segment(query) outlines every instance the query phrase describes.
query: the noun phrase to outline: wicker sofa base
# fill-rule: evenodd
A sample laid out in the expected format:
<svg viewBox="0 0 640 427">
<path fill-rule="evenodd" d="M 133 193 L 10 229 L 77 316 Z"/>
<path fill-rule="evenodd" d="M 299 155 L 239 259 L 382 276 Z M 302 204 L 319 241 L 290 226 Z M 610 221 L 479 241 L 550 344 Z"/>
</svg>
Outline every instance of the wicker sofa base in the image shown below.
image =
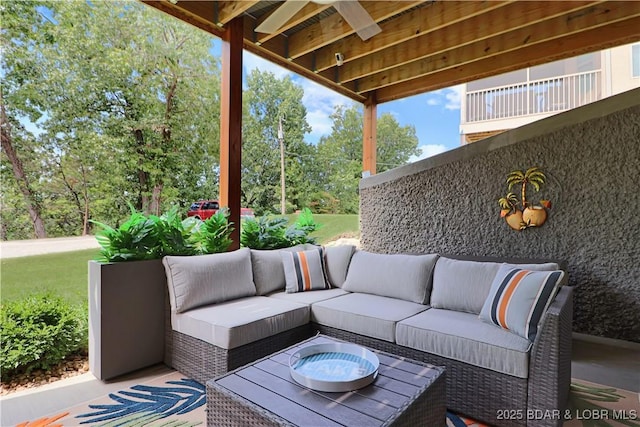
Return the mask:
<svg viewBox="0 0 640 427">
<path fill-rule="evenodd" d="M 527 402 L 527 380 L 499 373 L 421 351 L 398 345 L 394 343 L 369 337 L 322 325 L 314 324 L 315 329 L 323 334 L 354 343 L 434 365 L 446 367 L 446 401 L 448 409 L 486 423 L 499 426 L 527 426 L 526 409 L 522 407 L 522 402 Z"/>
<path fill-rule="evenodd" d="M 233 349 L 225 349 L 168 328 L 166 336 L 165 349 L 165 364 L 177 370 L 202 384 L 209 380 L 232 370 L 302 341 L 312 336 L 314 332 L 311 324 L 307 324 Z"/>
</svg>

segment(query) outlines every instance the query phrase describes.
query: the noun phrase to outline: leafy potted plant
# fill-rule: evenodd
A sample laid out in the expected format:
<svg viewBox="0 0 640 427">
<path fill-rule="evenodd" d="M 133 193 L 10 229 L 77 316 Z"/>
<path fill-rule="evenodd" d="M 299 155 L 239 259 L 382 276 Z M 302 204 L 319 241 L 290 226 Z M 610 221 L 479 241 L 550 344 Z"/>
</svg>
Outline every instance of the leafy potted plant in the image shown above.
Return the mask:
<svg viewBox="0 0 640 427">
<path fill-rule="evenodd" d="M 306 243 L 316 243 L 315 239 L 308 235 L 318 229 L 319 225 L 314 221 L 313 216 L 309 208 L 304 208 L 299 215 L 295 223 L 287 227 L 288 219 L 285 217 L 271 217 L 265 216 L 253 219 L 248 219 L 244 222 L 241 235 L 241 242 L 242 246 L 254 249 L 277 249 L 284 248 Z"/>
<path fill-rule="evenodd" d="M 226 213 L 222 211 L 203 222 L 194 218 L 181 219 L 176 206 L 161 216 L 145 215 L 132 209 L 131 217 L 117 228 L 94 221 L 101 229 L 96 236 L 101 248 L 99 260 L 89 262 L 89 362 L 92 373 L 97 377 L 104 380 L 148 366 L 162 362 L 164 357 L 166 275 L 161 260 L 164 255 L 194 255 L 226 251 L 230 244 L 231 226 L 228 222 Z"/>
</svg>

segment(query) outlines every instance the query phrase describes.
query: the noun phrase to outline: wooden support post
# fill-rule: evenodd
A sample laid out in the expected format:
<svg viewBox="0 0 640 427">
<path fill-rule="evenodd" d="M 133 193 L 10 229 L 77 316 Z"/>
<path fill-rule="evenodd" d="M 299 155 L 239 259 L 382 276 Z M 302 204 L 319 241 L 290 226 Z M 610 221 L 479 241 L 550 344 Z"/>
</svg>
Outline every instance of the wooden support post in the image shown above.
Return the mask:
<svg viewBox="0 0 640 427">
<path fill-rule="evenodd" d="M 233 242 L 228 250 L 234 250 L 240 248 L 241 172 L 242 126 L 242 65 L 243 43 L 243 20 L 240 16 L 227 24 L 222 40 L 221 77 L 220 148 L 220 205 L 229 209 L 229 219 L 233 224 L 234 230 L 231 236 Z"/>
<path fill-rule="evenodd" d="M 375 94 L 370 94 L 364 104 L 364 118 L 363 141 L 363 177 L 376 174 L 376 160 L 377 116 L 377 104 Z"/>
</svg>

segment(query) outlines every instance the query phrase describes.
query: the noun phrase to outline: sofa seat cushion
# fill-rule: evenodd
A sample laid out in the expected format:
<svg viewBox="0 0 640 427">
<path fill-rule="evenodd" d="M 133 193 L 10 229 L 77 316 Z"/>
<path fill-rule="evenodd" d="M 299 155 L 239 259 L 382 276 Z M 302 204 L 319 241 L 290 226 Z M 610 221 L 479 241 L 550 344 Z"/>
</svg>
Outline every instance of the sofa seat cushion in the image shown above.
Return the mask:
<svg viewBox="0 0 640 427">
<path fill-rule="evenodd" d="M 311 309 L 311 318 L 313 322 L 323 325 L 363 335 L 388 341 L 395 342 L 396 323 L 402 320 L 428 309 L 428 306 L 403 300 L 375 295 L 358 293 L 352 293 L 312 304 Z"/>
<path fill-rule="evenodd" d="M 310 305 L 322 301 L 348 294 L 348 292 L 338 288 L 333 288 L 331 289 L 322 290 L 311 292 L 300 292 L 296 293 L 278 292 L 267 295 L 271 298 L 277 298 L 301 304 Z"/>
<path fill-rule="evenodd" d="M 304 325 L 310 321 L 310 311 L 309 306 L 279 299 L 260 296 L 254 296 L 203 307 L 182 313 L 172 313 L 172 326 L 174 330 L 199 339 L 222 348 L 231 349 Z"/>
<path fill-rule="evenodd" d="M 396 340 L 397 344 L 506 374 L 522 378 L 527 378 L 528 374 L 530 342 L 526 339 L 502 329 L 486 323 L 479 319 L 477 315 L 456 311 L 430 308 L 431 309 L 399 322 L 396 329 Z"/>
</svg>

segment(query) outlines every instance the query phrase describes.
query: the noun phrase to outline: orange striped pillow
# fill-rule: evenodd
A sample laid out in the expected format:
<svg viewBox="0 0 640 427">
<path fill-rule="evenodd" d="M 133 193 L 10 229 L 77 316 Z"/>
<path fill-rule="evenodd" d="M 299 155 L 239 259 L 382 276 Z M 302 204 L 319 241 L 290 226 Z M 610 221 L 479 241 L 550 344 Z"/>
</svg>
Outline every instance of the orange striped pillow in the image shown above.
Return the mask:
<svg viewBox="0 0 640 427">
<path fill-rule="evenodd" d="M 296 252 L 281 252 L 285 276 L 286 285 L 285 290 L 288 293 L 302 292 L 312 290 L 329 289 L 330 287 L 326 278 L 324 248 L 320 248 Z"/>
<path fill-rule="evenodd" d="M 484 321 L 499 326 L 533 342 L 537 333 L 539 322 L 551 302 L 555 296 L 565 274 L 562 270 L 550 271 L 533 271 L 515 268 L 505 265 L 499 269 L 493 282 L 487 299 L 484 304 L 479 316 Z"/>
</svg>

